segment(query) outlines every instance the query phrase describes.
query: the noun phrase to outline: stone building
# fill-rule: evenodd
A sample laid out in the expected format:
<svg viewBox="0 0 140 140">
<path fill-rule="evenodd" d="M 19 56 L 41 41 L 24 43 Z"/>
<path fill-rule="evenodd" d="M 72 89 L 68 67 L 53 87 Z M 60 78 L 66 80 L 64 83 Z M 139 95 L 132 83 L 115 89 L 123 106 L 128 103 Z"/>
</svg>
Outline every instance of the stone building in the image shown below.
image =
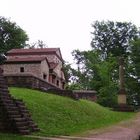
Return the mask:
<svg viewBox="0 0 140 140">
<path fill-rule="evenodd" d="M 41 48 L 37 49 L 13 49 L 8 52 L 7 53 L 7 59 L 4 65 L 3 64 L 4 74 L 7 77 L 17 76 L 19 77 L 32 75 L 33 76 L 52 85 L 61 89 L 64 89 L 65 82 L 65 78 L 63 70 L 63 61 L 60 49 L 58 48 Z"/>
</svg>

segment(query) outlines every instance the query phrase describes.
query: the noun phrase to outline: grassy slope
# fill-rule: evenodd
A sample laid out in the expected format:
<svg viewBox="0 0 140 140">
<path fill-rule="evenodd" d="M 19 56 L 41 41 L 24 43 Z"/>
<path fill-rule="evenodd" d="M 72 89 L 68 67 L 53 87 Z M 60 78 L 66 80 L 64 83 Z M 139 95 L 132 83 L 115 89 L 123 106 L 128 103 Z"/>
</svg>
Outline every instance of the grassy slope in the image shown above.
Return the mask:
<svg viewBox="0 0 140 140">
<path fill-rule="evenodd" d="M 34 138 L 30 138 L 18 135 L 14 134 L 10 134 L 0 133 L 0 140 L 37 140 Z"/>
<path fill-rule="evenodd" d="M 130 118 L 135 115 L 133 114 L 135 113 L 124 113 L 109 111 L 108 109 L 104 108 L 97 104 L 86 100 L 75 101 L 71 99 L 68 98 L 55 95 L 47 94 L 34 90 L 19 88 L 10 88 L 10 90 L 11 94 L 17 98 L 22 99 L 23 99 L 27 106 L 30 111 L 31 111 L 33 120 L 38 124 L 41 131 L 35 134 L 40 135 L 68 135 L 85 131 L 86 130 L 98 128 L 107 126 L 120 121 L 123 120 Z"/>
</svg>

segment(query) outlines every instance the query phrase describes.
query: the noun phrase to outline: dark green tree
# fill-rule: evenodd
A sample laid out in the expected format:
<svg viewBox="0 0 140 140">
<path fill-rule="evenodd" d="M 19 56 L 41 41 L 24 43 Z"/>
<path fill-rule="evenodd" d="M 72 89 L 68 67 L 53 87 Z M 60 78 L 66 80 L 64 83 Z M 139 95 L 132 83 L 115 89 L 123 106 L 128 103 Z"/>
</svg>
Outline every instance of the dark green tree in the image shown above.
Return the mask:
<svg viewBox="0 0 140 140">
<path fill-rule="evenodd" d="M 48 46 L 41 40 L 36 41 L 38 42 L 34 42 L 32 43 L 27 45 L 26 47 L 31 49 L 36 48 L 47 48 Z"/>
<path fill-rule="evenodd" d="M 126 70 L 127 70 L 126 81 L 127 81 L 126 84 L 128 90 L 129 98 L 130 96 L 129 101 L 132 104 L 140 105 L 140 39 L 137 40 L 132 42 L 132 44 L 130 50 L 131 53 L 129 57 L 129 65 L 127 65 Z"/>
<path fill-rule="evenodd" d="M 104 59 L 109 58 L 107 57 L 111 54 L 114 56 L 127 56 L 128 54 L 129 47 L 130 45 L 130 41 L 135 40 L 139 37 L 140 32 L 137 27 L 133 24 L 129 22 L 120 22 L 106 21 L 108 22 L 103 21 L 99 22 L 100 21 L 96 21 L 92 26 L 94 29 L 93 33 L 92 31 L 93 38 L 91 44 L 91 45 L 93 49 L 100 50 L 103 58 Z"/>
<path fill-rule="evenodd" d="M 77 79 L 77 83 L 76 81 L 73 85 L 72 83 L 72 88 L 78 88 L 82 89 L 95 90 L 97 91 L 98 101 L 101 104 L 105 106 L 110 106 L 110 107 L 116 104 L 117 99 L 116 97 L 118 89 L 117 82 L 115 78 L 112 78 L 115 73 L 116 73 L 114 70 L 114 65 L 115 67 L 117 62 L 115 57 L 110 57 L 110 59 L 106 60 L 102 60 L 100 56 L 101 56 L 99 51 L 95 50 L 87 51 L 83 51 L 75 50 L 73 54 L 76 62 L 76 65 L 78 61 L 78 66 L 79 68 L 73 73 L 73 77 L 76 77 Z"/>
<path fill-rule="evenodd" d="M 9 50 L 15 48 L 24 48 L 26 44 L 26 42 L 28 39 L 28 37 L 24 30 L 23 30 L 18 26 L 17 26 L 15 22 L 11 22 L 10 20 L 3 17 L 0 17 L 0 53 L 5 53 Z"/>
<path fill-rule="evenodd" d="M 93 33 L 92 31 L 93 38 L 91 43 L 92 49 L 91 51 L 81 51 L 77 50 L 73 51 L 73 55 L 75 60 L 77 60 L 76 63 L 78 65 L 77 74 L 76 72 L 74 73 L 78 80 L 78 82 L 83 89 L 93 89 L 97 91 L 98 98 L 98 102 L 103 105 L 106 106 L 112 106 L 116 104 L 116 96 L 119 89 L 118 86 L 119 78 L 118 69 L 119 71 L 118 58 L 122 55 L 125 59 L 125 65 L 126 69 L 125 73 L 126 85 L 127 91 L 129 96 L 128 97 L 131 103 L 135 101 L 137 102 L 136 96 L 140 95 L 136 89 L 138 89 L 138 83 L 140 83 L 140 81 L 135 77 L 138 77 L 139 66 L 140 64 L 136 63 L 138 61 L 140 62 L 138 58 L 139 52 L 138 48 L 136 47 L 132 48 L 133 45 L 131 43 L 132 41 L 136 41 L 139 37 L 140 33 L 139 29 L 134 25 L 132 23 L 122 22 L 115 22 L 109 21 L 105 22 L 105 21 L 100 22 L 96 21 L 92 26 L 94 29 Z M 136 58 L 132 56 L 136 54 Z"/>
</svg>

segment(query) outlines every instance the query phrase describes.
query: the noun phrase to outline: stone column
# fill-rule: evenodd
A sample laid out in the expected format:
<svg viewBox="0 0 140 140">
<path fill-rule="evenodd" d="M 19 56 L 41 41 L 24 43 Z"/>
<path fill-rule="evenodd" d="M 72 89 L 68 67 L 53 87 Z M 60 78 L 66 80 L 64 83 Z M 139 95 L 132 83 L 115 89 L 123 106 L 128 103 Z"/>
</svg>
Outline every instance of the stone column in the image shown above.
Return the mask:
<svg viewBox="0 0 140 140">
<path fill-rule="evenodd" d="M 118 101 L 118 105 L 123 106 L 121 105 L 126 105 L 126 93 L 125 88 L 124 73 L 124 61 L 123 57 L 120 57 L 119 60 L 119 86 Z"/>
<path fill-rule="evenodd" d="M 134 107 L 132 106 L 127 105 L 126 96 L 125 84 L 124 75 L 124 59 L 125 58 L 121 57 L 119 59 L 119 85 L 118 100 L 118 105 L 116 106 L 114 106 L 114 111 L 118 111 L 129 112 L 133 112 L 134 111 Z"/>
<path fill-rule="evenodd" d="M 118 101 L 118 105 L 126 105 L 126 93 L 125 88 L 124 73 L 124 61 L 123 57 L 120 57 L 119 60 L 119 86 Z"/>
</svg>

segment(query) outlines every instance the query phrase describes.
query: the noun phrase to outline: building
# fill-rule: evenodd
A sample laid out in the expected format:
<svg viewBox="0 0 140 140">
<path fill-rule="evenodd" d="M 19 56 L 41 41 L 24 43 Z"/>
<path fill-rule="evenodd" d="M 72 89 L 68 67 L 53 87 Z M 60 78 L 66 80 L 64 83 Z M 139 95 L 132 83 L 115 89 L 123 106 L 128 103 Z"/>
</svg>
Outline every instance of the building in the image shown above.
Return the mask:
<svg viewBox="0 0 140 140">
<path fill-rule="evenodd" d="M 4 65 L 3 64 L 4 74 L 7 77 L 16 76 L 21 77 L 30 76 L 28 75 L 35 77 L 44 81 L 52 85 L 61 89 L 64 89 L 65 82 L 65 78 L 63 70 L 63 61 L 60 49 L 58 48 L 40 48 L 36 49 L 13 49 L 7 52 L 7 59 Z"/>
</svg>

